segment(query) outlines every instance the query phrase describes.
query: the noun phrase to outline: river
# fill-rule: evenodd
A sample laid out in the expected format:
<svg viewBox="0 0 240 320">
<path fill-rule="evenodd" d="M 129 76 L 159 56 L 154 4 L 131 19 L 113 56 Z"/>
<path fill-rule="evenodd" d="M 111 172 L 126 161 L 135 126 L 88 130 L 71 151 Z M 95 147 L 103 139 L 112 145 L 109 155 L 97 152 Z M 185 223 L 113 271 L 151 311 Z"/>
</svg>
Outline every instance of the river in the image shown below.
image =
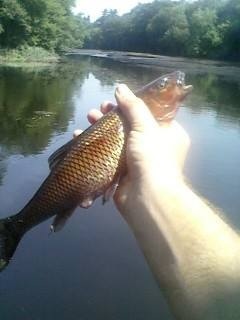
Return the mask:
<svg viewBox="0 0 240 320">
<path fill-rule="evenodd" d="M 103 207 L 98 199 L 93 207 L 87 210 L 78 208 L 73 216 L 61 232 L 49 235 L 50 220 L 46 221 L 33 229 L 25 235 L 8 267 L 0 275 L 0 318 L 6 320 L 50 320 L 111 319 L 138 320 L 173 319 L 159 289 L 128 227 L 119 214 L 111 201 Z M 113 100 L 115 87 L 119 83 L 126 82 L 133 91 L 162 74 L 179 68 L 178 60 L 171 60 L 170 64 L 151 66 L 120 62 L 102 58 L 76 55 L 65 63 L 39 68 L 25 68 L 0 67 L 0 199 L 1 207 L 0 218 L 16 213 L 23 207 L 37 189 L 49 172 L 47 160 L 52 152 L 72 137 L 73 131 L 77 128 L 85 129 L 88 125 L 86 117 L 88 110 L 99 105 L 104 100 Z M 196 191 L 223 211 L 228 221 L 239 230 L 240 224 L 240 83 L 238 66 L 229 66 L 231 72 L 224 73 L 225 64 L 217 63 L 217 67 L 201 68 L 201 64 L 185 59 L 181 69 L 186 72 L 186 83 L 194 85 L 194 90 L 178 113 L 177 119 L 187 130 L 191 138 L 191 147 L 185 167 L 185 175 Z"/>
</svg>

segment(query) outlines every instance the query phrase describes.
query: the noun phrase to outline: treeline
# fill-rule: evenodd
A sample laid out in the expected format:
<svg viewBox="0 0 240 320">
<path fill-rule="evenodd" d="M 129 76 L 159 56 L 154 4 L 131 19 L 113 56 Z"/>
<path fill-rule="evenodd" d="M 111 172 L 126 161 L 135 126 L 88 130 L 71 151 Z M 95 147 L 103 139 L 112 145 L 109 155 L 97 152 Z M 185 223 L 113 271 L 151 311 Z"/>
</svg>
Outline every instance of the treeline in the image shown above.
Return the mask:
<svg viewBox="0 0 240 320">
<path fill-rule="evenodd" d="M 73 15 L 71 8 L 75 5 L 75 0 L 0 0 L 0 49 L 7 49 L 18 48 L 23 46 L 38 47 L 57 52 L 70 48 L 87 48 L 155 53 L 164 55 L 183 56 L 202 58 L 210 58 L 240 60 L 240 0 L 207 0 L 187 1 L 157 0 L 147 4 L 139 4 L 130 12 L 120 17 L 116 10 L 105 10 L 100 18 L 92 24 L 89 19 L 81 14 Z"/>
<path fill-rule="evenodd" d="M 77 46 L 82 47 L 85 35 L 87 32 L 86 28 L 87 24 L 86 19 L 81 15 L 74 16 L 70 8 L 75 4 L 75 0 L 0 0 L 0 49 L 14 49 L 22 46 L 41 47 L 48 50 L 59 51 L 67 48 L 71 48 Z"/>
<path fill-rule="evenodd" d="M 240 0 L 210 0 L 186 1 L 155 0 L 151 3 L 138 5 L 130 12 L 122 16 L 118 15 L 116 10 L 104 10 L 103 14 L 97 21 L 90 25 L 91 31 L 85 40 L 84 44 L 85 48 L 146 52 L 161 54 L 166 55 L 196 57 L 240 60 Z"/>
</svg>

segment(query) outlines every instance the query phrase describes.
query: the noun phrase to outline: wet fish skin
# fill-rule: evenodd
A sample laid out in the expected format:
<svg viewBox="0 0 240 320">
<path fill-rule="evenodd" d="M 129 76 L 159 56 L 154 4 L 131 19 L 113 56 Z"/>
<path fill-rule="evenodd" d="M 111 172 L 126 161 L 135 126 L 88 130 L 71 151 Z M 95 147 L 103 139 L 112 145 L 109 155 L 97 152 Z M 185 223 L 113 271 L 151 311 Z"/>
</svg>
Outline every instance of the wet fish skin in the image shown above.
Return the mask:
<svg viewBox="0 0 240 320">
<path fill-rule="evenodd" d="M 0 221 L 0 270 L 6 266 L 11 258 L 23 234 L 36 225 L 52 216 L 56 216 L 53 225 L 53 230 L 57 230 L 67 219 L 78 205 L 87 209 L 91 205 L 96 198 L 102 195 L 111 194 L 110 190 L 126 170 L 125 152 L 127 137 L 129 130 L 128 123 L 122 114 L 120 109 L 116 107 L 105 115 L 98 121 L 78 136 L 56 151 L 49 159 L 49 163 L 51 171 L 49 175 L 32 198 L 22 210 L 17 214 L 9 217 Z M 148 106 L 155 117 L 161 121 L 168 121 L 173 118 L 179 105 L 185 97 L 191 91 L 191 86 L 185 86 L 184 81 L 184 73 L 179 71 L 159 78 L 136 92 L 136 95 L 143 99 Z"/>
<path fill-rule="evenodd" d="M 117 181 L 124 170 L 125 162 L 125 152 L 126 138 L 128 131 L 128 125 L 119 108 L 115 108 L 104 116 L 95 124 L 85 131 L 73 141 L 70 148 L 66 148 L 66 152 L 64 157 L 60 157 L 60 164 L 54 167 L 54 171 L 49 178 L 47 196 L 48 200 L 44 198 L 43 203 L 48 203 L 48 209 L 53 202 L 55 206 L 51 211 L 58 215 L 60 210 L 64 207 L 64 203 L 68 203 L 68 208 L 72 204 L 78 204 L 83 207 L 89 207 L 98 196 L 102 195 Z M 154 81 L 135 93 L 146 102 L 153 114 L 158 120 L 165 121 L 173 118 L 180 103 L 189 91 L 189 87 L 184 86 L 184 75 L 181 71 L 161 77 L 158 81 Z"/>
<path fill-rule="evenodd" d="M 72 145 L 62 161 L 55 167 L 49 181 L 52 185 L 51 190 L 48 191 L 49 195 L 54 194 L 58 198 L 56 203 L 60 203 L 64 197 L 66 202 L 70 193 L 70 203 L 75 203 L 85 208 L 90 206 L 95 198 L 102 195 L 119 176 L 125 164 L 125 153 L 126 137 L 128 130 L 128 126 L 120 110 L 115 108 L 86 130 L 79 136 L 74 139 Z M 61 187 L 60 195 L 56 189 L 56 180 Z"/>
</svg>

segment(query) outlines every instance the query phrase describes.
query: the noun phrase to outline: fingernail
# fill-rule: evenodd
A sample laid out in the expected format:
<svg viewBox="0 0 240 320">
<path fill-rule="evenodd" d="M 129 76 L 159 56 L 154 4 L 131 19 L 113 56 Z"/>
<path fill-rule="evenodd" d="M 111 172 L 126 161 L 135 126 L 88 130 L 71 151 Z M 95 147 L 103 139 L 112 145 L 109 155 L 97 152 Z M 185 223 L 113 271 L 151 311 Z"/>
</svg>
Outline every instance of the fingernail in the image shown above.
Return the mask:
<svg viewBox="0 0 240 320">
<path fill-rule="evenodd" d="M 132 94 L 131 90 L 126 86 L 128 85 L 123 84 L 119 84 L 116 89 L 116 93 L 119 95 L 121 95 Z"/>
</svg>

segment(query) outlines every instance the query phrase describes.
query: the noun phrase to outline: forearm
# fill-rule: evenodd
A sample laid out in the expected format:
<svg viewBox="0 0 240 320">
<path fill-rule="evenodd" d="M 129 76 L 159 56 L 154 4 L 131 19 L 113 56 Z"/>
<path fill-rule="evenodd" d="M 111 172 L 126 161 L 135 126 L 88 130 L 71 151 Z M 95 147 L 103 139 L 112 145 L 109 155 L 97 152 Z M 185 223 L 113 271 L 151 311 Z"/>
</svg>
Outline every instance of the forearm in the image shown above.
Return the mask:
<svg viewBox="0 0 240 320">
<path fill-rule="evenodd" d="M 133 230 L 137 240 L 146 257 L 150 266 L 178 319 L 240 319 L 240 309 L 238 305 L 240 290 L 240 244 L 238 235 L 210 208 L 183 183 L 179 183 L 174 186 L 160 187 L 157 194 L 148 190 L 141 190 L 138 201 L 139 205 L 134 214 L 128 215 L 129 223 Z"/>
</svg>

